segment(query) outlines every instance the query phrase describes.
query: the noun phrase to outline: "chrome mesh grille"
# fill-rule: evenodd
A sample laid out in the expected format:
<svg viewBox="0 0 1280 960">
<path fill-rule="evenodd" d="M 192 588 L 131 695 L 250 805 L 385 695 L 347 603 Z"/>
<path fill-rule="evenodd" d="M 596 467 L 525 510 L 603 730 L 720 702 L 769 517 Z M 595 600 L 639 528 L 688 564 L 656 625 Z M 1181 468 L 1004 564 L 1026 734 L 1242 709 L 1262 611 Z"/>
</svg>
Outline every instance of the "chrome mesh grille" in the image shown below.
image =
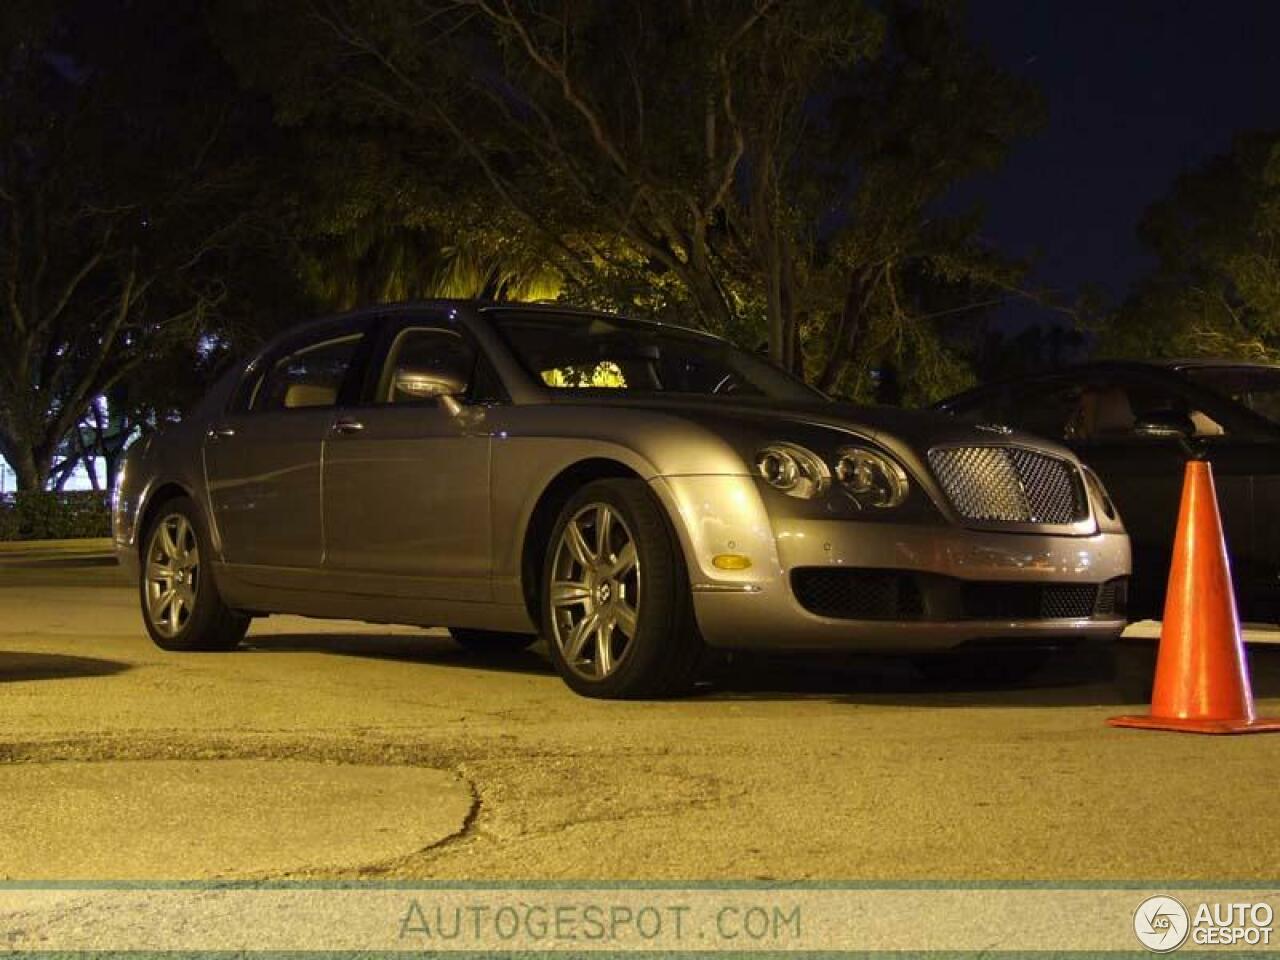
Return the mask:
<svg viewBox="0 0 1280 960">
<path fill-rule="evenodd" d="M 1008 446 L 972 446 L 933 449 L 928 454 L 930 465 L 957 512 L 970 521 L 1051 524 L 1072 524 L 1088 517 L 1087 501 L 1077 471 L 1069 461 L 1020 447 Z"/>
</svg>

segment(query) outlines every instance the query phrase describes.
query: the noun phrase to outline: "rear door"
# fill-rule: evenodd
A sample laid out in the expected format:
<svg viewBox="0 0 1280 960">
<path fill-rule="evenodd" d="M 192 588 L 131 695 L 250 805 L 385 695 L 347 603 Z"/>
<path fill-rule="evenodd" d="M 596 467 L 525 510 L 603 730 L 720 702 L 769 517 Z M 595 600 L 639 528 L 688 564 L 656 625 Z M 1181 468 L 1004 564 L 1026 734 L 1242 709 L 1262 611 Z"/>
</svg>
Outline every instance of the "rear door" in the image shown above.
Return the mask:
<svg viewBox="0 0 1280 960">
<path fill-rule="evenodd" d="M 326 444 L 323 473 L 326 570 L 340 576 L 343 591 L 445 600 L 486 601 L 491 598 L 490 455 L 489 406 L 502 401 L 501 389 L 482 355 L 465 331 L 441 314 L 426 312 L 390 321 L 380 338 L 360 405 L 339 411 Z M 467 386 L 454 411 L 437 399 L 415 399 L 396 390 L 393 376 L 398 368 L 428 374 L 457 374 Z"/>
<path fill-rule="evenodd" d="M 213 520 L 220 537 L 223 559 L 250 581 L 274 584 L 291 571 L 320 569 L 323 558 L 321 471 L 323 444 L 329 434 L 340 397 L 358 378 L 365 329 L 359 322 L 315 327 L 264 356 L 246 375 L 225 416 L 209 428 L 204 453 Z"/>
</svg>

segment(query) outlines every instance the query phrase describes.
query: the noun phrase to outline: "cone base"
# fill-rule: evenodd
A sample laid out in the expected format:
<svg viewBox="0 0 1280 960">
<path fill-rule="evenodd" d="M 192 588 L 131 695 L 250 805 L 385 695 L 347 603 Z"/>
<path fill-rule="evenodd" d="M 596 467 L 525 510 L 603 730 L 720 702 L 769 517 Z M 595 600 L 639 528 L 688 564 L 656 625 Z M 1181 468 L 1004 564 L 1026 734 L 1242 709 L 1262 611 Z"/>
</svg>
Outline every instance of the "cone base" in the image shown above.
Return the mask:
<svg viewBox="0 0 1280 960">
<path fill-rule="evenodd" d="M 1273 732 L 1280 732 L 1280 718 L 1259 718 L 1251 720 L 1207 719 L 1168 717 L 1145 715 L 1110 717 L 1106 722 L 1111 726 L 1214 735 L 1228 735 Z"/>
</svg>

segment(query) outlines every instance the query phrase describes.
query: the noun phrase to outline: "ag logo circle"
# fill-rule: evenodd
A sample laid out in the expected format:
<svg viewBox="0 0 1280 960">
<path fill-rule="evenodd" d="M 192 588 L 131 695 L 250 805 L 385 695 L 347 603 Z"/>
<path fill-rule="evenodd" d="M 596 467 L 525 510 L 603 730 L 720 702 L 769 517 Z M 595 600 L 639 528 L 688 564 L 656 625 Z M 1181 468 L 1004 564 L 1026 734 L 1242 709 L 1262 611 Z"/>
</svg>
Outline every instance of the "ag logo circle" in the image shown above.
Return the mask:
<svg viewBox="0 0 1280 960">
<path fill-rule="evenodd" d="M 1188 912 L 1181 902 L 1171 896 L 1157 895 L 1149 898 L 1141 903 L 1134 913 L 1133 922 L 1135 933 L 1140 943 L 1149 950 L 1159 953 L 1171 952 L 1181 946 L 1187 939 L 1190 925 Z"/>
</svg>

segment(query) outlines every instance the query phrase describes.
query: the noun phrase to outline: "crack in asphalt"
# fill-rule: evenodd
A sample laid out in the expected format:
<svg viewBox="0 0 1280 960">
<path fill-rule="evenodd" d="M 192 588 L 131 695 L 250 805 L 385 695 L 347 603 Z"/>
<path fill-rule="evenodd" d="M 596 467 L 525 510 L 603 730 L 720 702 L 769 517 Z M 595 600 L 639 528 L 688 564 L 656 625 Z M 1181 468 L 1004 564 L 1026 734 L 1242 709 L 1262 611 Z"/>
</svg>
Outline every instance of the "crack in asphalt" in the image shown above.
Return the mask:
<svg viewBox="0 0 1280 960">
<path fill-rule="evenodd" d="M 485 808 L 481 792 L 475 780 L 464 772 L 461 765 L 451 771 L 466 785 L 472 801 L 459 829 L 449 835 L 407 854 L 387 860 L 355 867 L 357 877 L 371 879 L 390 875 L 416 858 L 441 854 L 447 850 L 475 840 L 483 835 L 480 820 Z"/>
</svg>

